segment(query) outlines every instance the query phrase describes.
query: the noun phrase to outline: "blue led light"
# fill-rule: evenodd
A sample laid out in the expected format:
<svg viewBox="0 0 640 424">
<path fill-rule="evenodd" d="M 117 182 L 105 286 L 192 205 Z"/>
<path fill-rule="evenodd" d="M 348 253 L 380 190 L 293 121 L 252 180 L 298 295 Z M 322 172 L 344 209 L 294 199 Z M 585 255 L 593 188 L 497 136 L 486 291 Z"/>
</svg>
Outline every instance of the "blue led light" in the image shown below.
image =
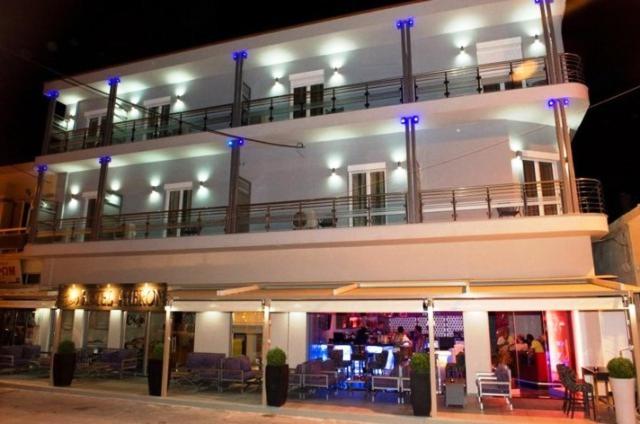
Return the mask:
<svg viewBox="0 0 640 424">
<path fill-rule="evenodd" d="M 417 124 L 419 121 L 419 117 L 416 115 L 412 117 L 412 120 L 414 124 Z"/>
<path fill-rule="evenodd" d="M 554 99 L 549 99 L 547 102 L 547 106 L 551 108 L 553 108 L 555 106 L 556 102 L 556 100 Z"/>
<path fill-rule="evenodd" d="M 50 89 L 52 90 L 47 90 L 44 94 L 46 97 L 53 100 L 58 98 L 60 93 L 59 92 L 58 90 Z"/>
<path fill-rule="evenodd" d="M 112 76 L 114 77 L 109 77 L 107 80 L 107 82 L 110 87 L 116 85 L 120 83 L 120 81 L 121 81 L 119 76 Z"/>
<path fill-rule="evenodd" d="M 401 29 L 403 27 L 404 23 L 404 21 L 402 20 L 397 20 L 396 23 L 396 27 L 397 29 Z"/>
<path fill-rule="evenodd" d="M 396 21 L 396 28 L 398 29 L 402 29 L 405 25 L 408 27 L 413 27 L 414 25 L 414 18 L 412 17 L 410 17 L 406 19 L 400 19 Z"/>
<path fill-rule="evenodd" d="M 409 27 L 413 27 L 414 25 L 414 21 L 413 17 L 409 17 L 411 18 L 408 18 L 406 22 L 408 26 Z"/>
<path fill-rule="evenodd" d="M 245 141 L 243 138 L 239 138 L 238 140 L 237 138 L 237 145 L 240 146 L 244 145 Z"/>
<path fill-rule="evenodd" d="M 402 125 L 405 125 L 409 123 L 417 124 L 419 121 L 419 116 L 417 115 L 412 115 L 414 116 L 409 116 L 401 117 L 401 119 L 400 121 Z"/>
<path fill-rule="evenodd" d="M 244 50 L 235 51 L 232 53 L 232 57 L 234 61 L 236 61 L 241 58 L 244 59 L 248 58 L 248 53 L 246 49 L 242 49 Z"/>
<path fill-rule="evenodd" d="M 105 156 L 101 156 L 98 160 L 98 163 L 101 165 L 110 163 L 112 159 L 110 156 L 106 155 Z"/>
<path fill-rule="evenodd" d="M 235 144 L 233 139 L 229 139 L 227 142 L 228 147 L 233 147 L 234 145 Z"/>
<path fill-rule="evenodd" d="M 563 105 L 565 106 L 569 106 L 570 102 L 569 98 L 566 98 L 566 97 L 562 99 Z"/>
<path fill-rule="evenodd" d="M 235 147 L 239 147 L 244 145 L 245 144 L 245 140 L 242 138 L 232 138 L 227 141 L 227 146 L 232 148 Z"/>
<path fill-rule="evenodd" d="M 44 173 L 48 170 L 48 166 L 45 164 L 38 164 L 36 167 L 37 172 L 40 174 Z"/>
<path fill-rule="evenodd" d="M 400 119 L 402 125 L 405 125 L 407 121 L 407 118 L 406 117 L 402 117 L 401 120 Z"/>
</svg>

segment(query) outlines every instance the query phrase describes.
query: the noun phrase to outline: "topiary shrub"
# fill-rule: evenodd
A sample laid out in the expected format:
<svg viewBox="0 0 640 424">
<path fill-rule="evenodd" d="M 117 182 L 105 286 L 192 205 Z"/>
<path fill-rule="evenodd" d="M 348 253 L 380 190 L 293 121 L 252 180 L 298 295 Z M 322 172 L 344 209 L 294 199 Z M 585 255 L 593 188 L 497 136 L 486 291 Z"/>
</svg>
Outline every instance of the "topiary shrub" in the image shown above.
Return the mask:
<svg viewBox="0 0 640 424">
<path fill-rule="evenodd" d="M 429 355 L 425 353 L 415 353 L 411 358 L 411 370 L 418 374 L 428 374 L 430 369 L 430 362 Z"/>
<path fill-rule="evenodd" d="M 57 349 L 57 353 L 60 354 L 74 354 L 76 350 L 75 347 L 75 343 L 71 340 L 66 339 L 60 342 Z"/>
<path fill-rule="evenodd" d="M 163 360 L 164 349 L 163 348 L 163 343 L 156 343 L 150 353 L 149 358 L 150 359 L 159 360 Z"/>
<path fill-rule="evenodd" d="M 607 365 L 607 368 L 609 372 L 609 376 L 613 378 L 626 379 L 630 379 L 635 377 L 635 368 L 631 360 L 626 358 L 618 357 L 610 360 Z"/>
<path fill-rule="evenodd" d="M 276 366 L 284 366 L 286 363 L 286 355 L 284 351 L 278 347 L 270 349 L 267 353 L 267 365 Z"/>
</svg>

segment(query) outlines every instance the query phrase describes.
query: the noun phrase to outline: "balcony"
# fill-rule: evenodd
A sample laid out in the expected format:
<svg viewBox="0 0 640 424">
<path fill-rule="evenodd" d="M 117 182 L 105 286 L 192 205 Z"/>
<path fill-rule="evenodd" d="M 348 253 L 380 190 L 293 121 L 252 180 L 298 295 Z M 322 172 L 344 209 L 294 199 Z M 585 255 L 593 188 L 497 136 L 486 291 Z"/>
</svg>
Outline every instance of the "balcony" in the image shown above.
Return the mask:
<svg viewBox="0 0 640 424">
<path fill-rule="evenodd" d="M 322 102 L 296 103 L 292 94 L 247 101 L 243 106 L 243 124 L 248 125 L 295 119 L 304 117 L 360 110 L 402 104 L 402 78 L 399 77 L 324 89 Z M 439 71 L 414 75 L 415 101 L 424 101 L 548 85 L 545 58 L 532 58 L 521 60 Z M 112 144 L 122 144 L 192 133 L 227 129 L 231 124 L 231 104 L 216 106 L 170 114 L 167 118 L 150 120 L 145 118 L 114 123 Z M 53 132 L 48 153 L 52 154 L 87 149 L 100 146 L 102 135 L 99 128 Z M 567 83 L 584 83 L 581 59 L 575 55 L 564 52 L 561 56 L 563 81 Z"/>
<path fill-rule="evenodd" d="M 27 241 L 27 228 L 21 227 L 15 228 L 0 229 L 0 253 L 7 252 L 14 252 L 21 251 L 24 247 Z"/>
<path fill-rule="evenodd" d="M 389 193 L 382 195 L 297 200 L 244 205 L 238 208 L 239 232 L 256 233 L 261 232 L 398 225 L 406 224 L 406 193 Z M 520 217 L 564 214 L 562 199 L 562 185 L 560 181 L 546 181 L 524 184 L 505 184 L 422 191 L 421 195 L 422 213 L 422 222 L 465 221 L 489 219 L 516 219 Z M 97 240 L 132 240 L 224 234 L 227 212 L 226 206 L 194 209 L 135 213 L 103 216 Z M 39 221 L 37 243 L 65 243 L 90 241 L 92 230 L 85 218 Z M 581 213 L 605 214 L 601 184 L 595 179 L 578 179 L 577 184 Z"/>
</svg>

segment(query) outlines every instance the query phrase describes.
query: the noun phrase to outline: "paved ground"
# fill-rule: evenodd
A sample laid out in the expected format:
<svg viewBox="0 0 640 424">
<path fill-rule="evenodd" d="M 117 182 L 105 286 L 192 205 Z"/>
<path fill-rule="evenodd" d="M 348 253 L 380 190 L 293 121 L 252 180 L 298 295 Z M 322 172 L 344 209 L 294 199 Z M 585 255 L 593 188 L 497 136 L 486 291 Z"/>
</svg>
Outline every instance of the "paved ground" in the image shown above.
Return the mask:
<svg viewBox="0 0 640 424">
<path fill-rule="evenodd" d="M 337 424 L 347 423 L 347 421 L 317 419 L 269 414 L 252 413 L 158 404 L 124 400 L 24 390 L 0 387 L 0 421 L 4 424 L 24 423 L 73 424 L 79 423 L 86 424 L 114 423 L 123 424 L 129 423 L 144 424 L 181 424 L 218 423 L 241 424 L 245 423 L 256 424 L 268 423 L 287 424 L 299 423 L 303 424 L 323 422 Z"/>
</svg>

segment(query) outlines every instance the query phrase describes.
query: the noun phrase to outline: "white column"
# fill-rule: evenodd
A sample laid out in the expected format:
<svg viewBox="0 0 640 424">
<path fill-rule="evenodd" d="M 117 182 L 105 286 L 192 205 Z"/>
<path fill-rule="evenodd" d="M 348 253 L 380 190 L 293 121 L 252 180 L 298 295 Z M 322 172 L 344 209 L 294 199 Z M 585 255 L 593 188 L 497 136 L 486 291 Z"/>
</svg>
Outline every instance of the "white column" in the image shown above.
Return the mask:
<svg viewBox="0 0 640 424">
<path fill-rule="evenodd" d="M 120 310 L 110 310 L 107 346 L 109 348 L 122 348 L 122 332 L 123 312 Z"/>
<path fill-rule="evenodd" d="M 75 344 L 76 348 L 81 348 L 84 346 L 85 332 L 85 316 L 87 315 L 87 311 L 80 309 L 74 311 L 73 325 L 72 334 L 72 340 Z"/>
<path fill-rule="evenodd" d="M 464 342 L 465 346 L 465 358 L 466 372 L 467 392 L 470 394 L 476 394 L 475 377 L 478 372 L 491 372 L 491 354 L 488 312 L 484 311 L 468 311 L 463 313 Z"/>
<path fill-rule="evenodd" d="M 161 388 L 161 397 L 166 397 L 168 394 L 169 371 L 170 363 L 171 339 L 172 327 L 171 306 L 165 306 L 165 318 L 163 342 L 163 362 Z"/>
<path fill-rule="evenodd" d="M 307 360 L 308 352 L 308 338 L 307 313 L 303 312 L 289 312 L 289 328 L 288 353 L 288 362 L 291 367 L 293 367 Z M 272 341 L 275 332 L 272 328 Z"/>
<path fill-rule="evenodd" d="M 231 341 L 231 313 L 214 311 L 197 312 L 196 315 L 194 341 L 194 352 L 200 352 L 223 353 L 229 357 L 231 351 L 230 347 Z"/>
<path fill-rule="evenodd" d="M 53 338 L 52 349 L 49 374 L 50 385 L 53 385 L 53 355 L 57 348 L 60 342 L 60 338 L 62 327 L 62 311 L 56 308 L 54 312 L 54 333 Z"/>
<path fill-rule="evenodd" d="M 428 325 L 429 347 L 430 378 L 431 392 L 431 417 L 437 417 L 437 395 L 436 372 L 437 372 L 435 354 L 435 322 L 433 300 L 429 298 L 428 302 L 427 313 Z"/>
<path fill-rule="evenodd" d="M 39 345 L 42 351 L 49 351 L 50 342 L 52 334 L 51 333 L 51 327 L 53 311 L 49 308 L 38 308 L 35 312 L 35 318 L 37 329 L 33 337 L 33 345 Z"/>
<path fill-rule="evenodd" d="M 262 344 L 262 381 L 261 404 L 265 407 L 267 403 L 266 392 L 266 375 L 267 353 L 271 346 L 271 319 L 270 317 L 271 303 L 270 299 L 265 299 L 263 309 L 263 321 Z"/>
</svg>

